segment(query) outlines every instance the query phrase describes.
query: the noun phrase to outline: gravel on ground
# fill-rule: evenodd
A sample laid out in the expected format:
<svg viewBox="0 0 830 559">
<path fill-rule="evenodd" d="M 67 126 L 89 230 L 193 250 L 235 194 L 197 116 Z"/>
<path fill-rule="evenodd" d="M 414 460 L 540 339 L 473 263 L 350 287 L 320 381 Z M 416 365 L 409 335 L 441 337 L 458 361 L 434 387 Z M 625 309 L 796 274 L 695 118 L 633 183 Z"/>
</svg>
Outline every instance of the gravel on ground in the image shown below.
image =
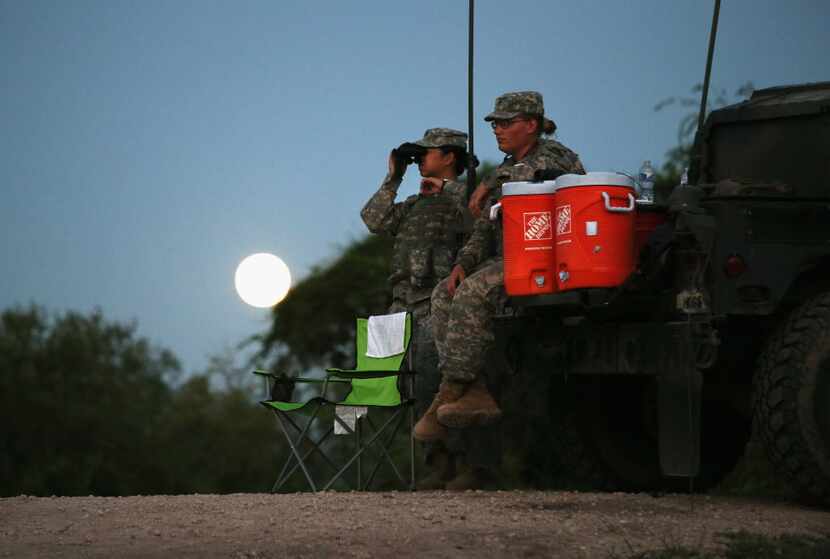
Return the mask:
<svg viewBox="0 0 830 559">
<path fill-rule="evenodd" d="M 793 534 L 827 535 L 830 531 L 830 512 L 786 502 L 702 495 L 667 495 L 656 497 L 645 494 L 520 491 L 472 491 L 460 493 L 426 492 L 251 494 L 111 497 L 17 497 L 0 499 L 0 557 L 28 558 L 117 558 L 178 557 L 188 558 L 365 557 L 562 557 L 589 558 L 626 557 L 638 552 L 680 545 L 716 550 L 722 544 L 723 534 L 739 531 L 768 535 Z"/>
</svg>

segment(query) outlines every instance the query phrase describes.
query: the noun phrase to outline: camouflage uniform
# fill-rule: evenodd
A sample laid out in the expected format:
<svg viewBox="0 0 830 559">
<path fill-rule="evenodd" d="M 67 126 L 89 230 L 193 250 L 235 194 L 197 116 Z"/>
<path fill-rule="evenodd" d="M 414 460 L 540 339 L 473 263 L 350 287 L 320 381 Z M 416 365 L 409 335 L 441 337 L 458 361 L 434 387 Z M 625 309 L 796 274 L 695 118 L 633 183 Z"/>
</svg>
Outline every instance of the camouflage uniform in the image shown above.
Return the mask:
<svg viewBox="0 0 830 559">
<path fill-rule="evenodd" d="M 536 146 L 519 161 L 507 156 L 485 183 L 489 190 L 489 196 L 481 215 L 474 225 L 472 235 L 458 255 L 456 263 L 465 270 L 467 277 L 457 288 L 454 298 L 449 295 L 446 279 L 439 283 L 433 291 L 431 300 L 433 319 L 433 332 L 438 350 L 441 372 L 444 379 L 453 382 L 470 383 L 476 380 L 484 367 L 488 350 L 492 347 L 494 336 L 492 320 L 504 300 L 502 229 L 500 221 L 489 221 L 489 208 L 501 198 L 501 187 L 505 182 L 531 180 L 536 170 L 558 170 L 568 173 L 584 174 L 585 170 L 575 153 L 555 140 L 540 139 Z M 534 92 L 518 92 L 500 96 L 496 101 L 496 110 L 484 120 L 509 119 L 521 114 L 544 115 L 541 95 Z"/>
<path fill-rule="evenodd" d="M 428 300 L 436 282 L 449 274 L 458 246 L 458 236 L 461 232 L 461 217 L 466 198 L 466 185 L 456 180 L 446 180 L 441 194 L 429 196 L 413 195 L 402 202 L 394 203 L 402 179 L 388 174 L 378 190 L 365 205 L 361 211 L 361 217 L 371 233 L 391 236 L 395 238 L 389 281 L 394 295 L 390 312 L 409 310 Z M 456 146 L 466 149 L 466 133 L 444 128 L 434 128 L 426 131 L 424 138 L 414 143 L 424 147 Z"/>
<path fill-rule="evenodd" d="M 419 400 L 429 401 L 440 379 L 437 366 L 438 360 L 432 335 L 430 320 L 430 296 L 435 283 L 448 275 L 459 247 L 462 228 L 462 213 L 466 203 L 466 185 L 456 180 L 446 180 L 441 194 L 429 196 L 413 195 L 402 202 L 394 203 L 402 178 L 387 175 L 379 189 L 360 211 L 362 219 L 372 233 L 388 235 L 395 238 L 389 279 L 394 299 L 388 312 L 400 312 L 406 310 L 412 313 L 414 324 L 413 338 L 414 368 L 419 373 L 417 395 Z M 466 149 L 466 134 L 452 129 L 434 128 L 426 131 L 424 137 L 415 143 L 425 148 L 455 146 Z"/>
<path fill-rule="evenodd" d="M 411 277 L 418 277 L 418 262 L 424 263 L 431 260 L 422 253 L 432 251 L 432 262 L 435 263 L 435 245 L 445 246 L 441 232 L 458 234 L 466 207 L 466 184 L 452 180 L 445 183 L 442 197 L 413 195 L 400 203 L 394 203 L 401 180 L 387 175 L 380 188 L 367 203 L 360 214 L 370 231 L 395 237 L 390 280 L 393 292 L 393 302 L 389 312 L 408 310 L 412 313 L 415 325 L 412 343 L 414 354 L 413 367 L 417 373 L 415 387 L 416 413 L 420 416 L 431 401 L 441 380 L 433 334 L 432 317 L 430 311 L 430 296 L 434 283 L 426 282 L 427 287 L 415 285 Z M 464 455 L 466 463 L 483 467 L 493 466 L 501 453 L 493 451 L 499 443 L 490 430 L 476 429 L 452 430 L 443 445 L 455 461 Z M 449 129 L 431 129 L 426 132 L 424 139 L 417 143 L 423 147 L 437 147 L 443 145 L 466 147 L 466 134 Z M 438 281 L 449 274 L 455 257 L 454 251 L 450 260 L 443 260 L 443 252 L 439 256 L 439 269 L 434 270 L 434 280 Z M 424 443 L 424 458 L 428 464 L 441 449 L 441 444 Z M 449 197 L 458 206 L 458 213 L 452 213 L 444 206 Z M 416 271 L 412 275 L 413 261 Z"/>
<path fill-rule="evenodd" d="M 433 338 L 430 317 L 430 295 L 435 284 L 449 274 L 459 244 L 454 237 L 460 230 L 456 225 L 460 221 L 461 210 L 456 192 L 462 197 L 466 192 L 466 186 L 456 181 L 448 181 L 444 187 L 450 191 L 438 195 L 428 196 L 414 195 L 399 203 L 393 203 L 399 182 L 387 177 L 380 189 L 365 206 L 361 215 L 371 232 L 389 235 L 395 237 L 389 281 L 392 289 L 393 299 L 389 312 L 408 311 L 412 313 L 414 329 L 412 343 L 413 367 L 419 374 L 417 387 L 433 386 L 432 392 L 427 391 L 427 401 L 440 380 L 438 373 L 438 359 Z M 385 206 L 388 210 L 385 216 L 380 210 Z"/>
</svg>

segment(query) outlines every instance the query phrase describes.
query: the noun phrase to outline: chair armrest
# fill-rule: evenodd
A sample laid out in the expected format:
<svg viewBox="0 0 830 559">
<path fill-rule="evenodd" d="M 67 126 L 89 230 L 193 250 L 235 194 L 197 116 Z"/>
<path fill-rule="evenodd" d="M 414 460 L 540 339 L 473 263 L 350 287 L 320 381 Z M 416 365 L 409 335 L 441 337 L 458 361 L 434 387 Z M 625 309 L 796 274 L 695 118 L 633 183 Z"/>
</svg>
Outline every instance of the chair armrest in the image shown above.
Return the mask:
<svg viewBox="0 0 830 559">
<path fill-rule="evenodd" d="M 400 375 L 402 371 L 371 371 L 349 370 L 334 368 L 327 368 L 326 372 L 329 378 L 338 377 L 345 379 L 366 379 L 387 377 Z"/>
<path fill-rule="evenodd" d="M 293 402 L 293 386 L 296 384 L 323 384 L 322 393 L 319 397 L 323 398 L 324 400 L 328 398 L 328 386 L 335 384 L 349 384 L 353 381 L 347 378 L 338 378 L 329 374 L 324 378 L 292 377 L 282 374 L 275 374 L 263 369 L 255 369 L 251 373 L 262 378 L 264 382 L 264 386 L 265 402 L 280 402 L 292 405 L 299 402 Z M 274 399 L 274 388 L 280 384 L 290 385 L 289 392 L 285 394 L 285 399 L 281 398 Z"/>
<path fill-rule="evenodd" d="M 283 377 L 281 377 L 265 370 L 260 369 L 256 369 L 252 371 L 252 374 L 257 375 L 263 377 L 268 377 L 277 380 Z"/>
<path fill-rule="evenodd" d="M 266 371 L 257 369 L 257 370 L 252 371 L 252 374 L 264 377 L 272 378 L 276 381 L 284 382 L 288 381 L 300 383 L 314 383 L 337 382 L 349 382 L 348 380 L 342 379 L 334 379 L 330 378 L 322 379 L 303 377 L 291 377 L 276 375 Z"/>
<path fill-rule="evenodd" d="M 306 378 L 302 377 L 298 377 L 292 380 L 302 383 L 322 383 L 324 384 L 328 382 L 347 383 L 351 381 L 344 379 L 332 378 L 330 375 L 328 378 L 324 379 Z"/>
</svg>

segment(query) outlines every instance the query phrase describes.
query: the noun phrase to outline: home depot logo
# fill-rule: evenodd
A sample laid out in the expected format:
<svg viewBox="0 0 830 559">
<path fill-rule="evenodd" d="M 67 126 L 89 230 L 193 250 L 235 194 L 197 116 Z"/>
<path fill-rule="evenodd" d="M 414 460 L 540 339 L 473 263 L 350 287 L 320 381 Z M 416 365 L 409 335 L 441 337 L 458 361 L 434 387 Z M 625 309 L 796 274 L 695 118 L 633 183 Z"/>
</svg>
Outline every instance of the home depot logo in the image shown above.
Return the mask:
<svg viewBox="0 0 830 559">
<path fill-rule="evenodd" d="M 556 208 L 556 231 L 557 235 L 565 235 L 571 233 L 571 224 L 572 220 L 571 205 L 566 205 L 564 206 L 560 206 Z"/>
<path fill-rule="evenodd" d="M 527 241 L 547 240 L 552 238 L 551 217 L 551 212 L 529 212 L 523 214 L 524 222 L 524 239 Z"/>
</svg>

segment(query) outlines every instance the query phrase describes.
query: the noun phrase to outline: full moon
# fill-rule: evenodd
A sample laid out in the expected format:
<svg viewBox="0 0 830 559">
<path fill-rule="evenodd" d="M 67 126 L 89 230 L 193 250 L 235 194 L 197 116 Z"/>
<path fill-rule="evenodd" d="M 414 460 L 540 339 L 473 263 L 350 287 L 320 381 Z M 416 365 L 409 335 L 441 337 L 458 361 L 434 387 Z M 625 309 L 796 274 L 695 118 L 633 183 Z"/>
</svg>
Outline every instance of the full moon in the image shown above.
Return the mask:
<svg viewBox="0 0 830 559">
<path fill-rule="evenodd" d="M 281 259 L 271 253 L 256 253 L 244 258 L 237 267 L 235 274 L 235 285 L 237 292 L 242 300 L 249 305 L 260 308 L 266 308 L 271 307 L 282 301 L 290 288 L 291 280 L 289 268 Z"/>
</svg>

